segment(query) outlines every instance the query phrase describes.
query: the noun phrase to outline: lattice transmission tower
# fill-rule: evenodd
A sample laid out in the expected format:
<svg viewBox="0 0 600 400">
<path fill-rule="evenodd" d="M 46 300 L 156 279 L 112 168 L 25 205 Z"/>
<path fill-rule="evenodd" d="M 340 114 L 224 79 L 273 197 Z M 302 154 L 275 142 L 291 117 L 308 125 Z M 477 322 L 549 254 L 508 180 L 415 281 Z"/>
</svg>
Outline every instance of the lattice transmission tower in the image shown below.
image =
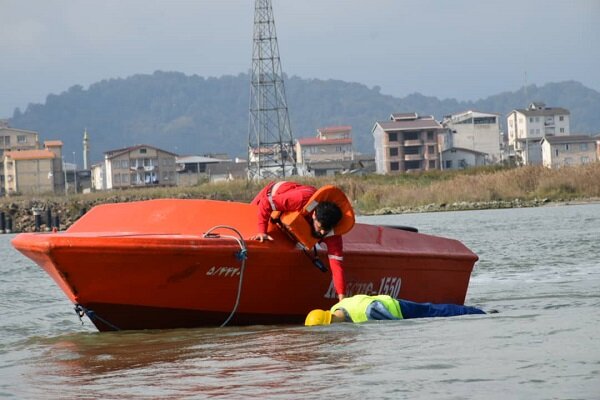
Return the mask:
<svg viewBox="0 0 600 400">
<path fill-rule="evenodd" d="M 248 170 L 250 179 L 273 178 L 279 178 L 295 174 L 296 170 L 293 140 L 290 124 L 274 20 L 272 9 L 271 0 L 255 0 L 251 87 L 250 94 L 250 104 L 248 154 Z"/>
</svg>

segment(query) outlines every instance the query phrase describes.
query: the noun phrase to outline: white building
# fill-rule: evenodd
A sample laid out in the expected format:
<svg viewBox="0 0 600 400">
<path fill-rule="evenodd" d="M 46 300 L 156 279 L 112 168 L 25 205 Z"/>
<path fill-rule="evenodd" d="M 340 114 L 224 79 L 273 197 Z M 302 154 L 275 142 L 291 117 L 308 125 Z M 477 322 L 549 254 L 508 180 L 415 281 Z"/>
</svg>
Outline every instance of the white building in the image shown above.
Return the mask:
<svg viewBox="0 0 600 400">
<path fill-rule="evenodd" d="M 486 159 L 488 154 L 469 149 L 465 149 L 457 147 L 452 147 L 441 152 L 441 170 L 462 169 L 486 165 Z"/>
<path fill-rule="evenodd" d="M 106 189 L 159 185 L 162 186 L 172 186 L 176 185 L 176 154 L 147 145 L 138 145 L 122 149 L 112 150 L 105 153 L 104 179 L 106 183 Z"/>
<path fill-rule="evenodd" d="M 544 166 L 550 168 L 559 168 L 565 166 L 570 166 L 583 165 L 597 161 L 596 139 L 587 135 L 571 135 L 569 136 L 546 136 L 541 140 L 542 160 Z"/>
<path fill-rule="evenodd" d="M 454 147 L 460 149 L 467 149 L 475 152 L 487 154 L 483 164 L 494 164 L 502 161 L 501 148 L 501 135 L 499 121 L 499 114 L 474 111 L 470 110 L 445 116 L 441 125 L 449 130 L 444 135 L 442 151 L 450 149 Z"/>
<path fill-rule="evenodd" d="M 525 109 L 514 109 L 507 117 L 508 142 L 510 155 L 514 156 L 519 164 L 525 165 L 542 164 L 542 153 L 540 143 L 544 136 L 565 136 L 570 135 L 570 112 L 563 108 L 546 107 L 544 103 L 532 103 Z"/>
<path fill-rule="evenodd" d="M 344 165 L 353 160 L 354 156 L 351 133 L 352 126 L 333 126 L 318 129 L 315 137 L 300 138 L 296 140 L 295 147 L 296 156 L 298 171 L 300 175 L 330 175 L 344 171 Z"/>
</svg>

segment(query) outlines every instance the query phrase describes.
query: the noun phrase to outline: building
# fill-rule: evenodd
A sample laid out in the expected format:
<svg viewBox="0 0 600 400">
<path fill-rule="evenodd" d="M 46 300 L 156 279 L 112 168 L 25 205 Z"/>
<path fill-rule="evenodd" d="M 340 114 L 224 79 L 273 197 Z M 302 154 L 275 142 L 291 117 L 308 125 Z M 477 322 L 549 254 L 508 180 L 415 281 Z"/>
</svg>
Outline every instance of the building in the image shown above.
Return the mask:
<svg viewBox="0 0 600 400">
<path fill-rule="evenodd" d="M 485 159 L 483 165 L 500 163 L 502 161 L 501 146 L 501 135 L 499 121 L 499 114 L 481 112 L 471 110 L 445 116 L 442 122 L 442 126 L 448 130 L 443 137 L 441 151 L 448 150 L 454 147 L 458 149 L 468 149 L 478 153 L 485 153 Z"/>
<path fill-rule="evenodd" d="M 514 109 L 507 117 L 507 122 L 509 155 L 515 158 L 516 163 L 522 165 L 537 165 L 542 164 L 542 154 L 540 142 L 544 136 L 563 136 L 570 135 L 570 112 L 563 108 L 546 107 L 544 103 L 532 103 L 525 109 Z"/>
<path fill-rule="evenodd" d="M 353 144 L 351 134 L 352 126 L 333 126 L 318 129 L 315 137 L 300 138 L 296 140 L 295 147 L 297 166 L 299 175 L 323 176 L 328 175 L 333 175 L 344 170 L 344 164 L 349 164 L 354 158 Z"/>
<path fill-rule="evenodd" d="M 25 194 L 33 194 L 58 193 L 62 191 L 65 186 L 65 177 L 63 168 L 62 151 L 62 142 L 58 141 L 46 141 L 44 149 L 35 149 L 6 151 L 3 153 L 4 193 L 8 195 Z"/>
<path fill-rule="evenodd" d="M 442 151 L 440 157 L 441 170 L 462 169 L 486 165 L 488 156 L 489 154 L 469 149 L 465 149 L 457 147 L 452 147 Z"/>
<path fill-rule="evenodd" d="M 587 135 L 572 135 L 568 136 L 547 136 L 541 139 L 542 163 L 545 167 L 552 168 L 558 168 L 566 166 L 571 166 L 582 165 L 597 161 L 597 150 L 596 139 Z"/>
<path fill-rule="evenodd" d="M 372 130 L 374 138 L 376 172 L 380 174 L 431 170 L 440 168 L 437 145 L 438 135 L 444 133 L 445 129 L 431 116 L 422 117 L 415 113 L 396 113 L 391 115 L 390 121 L 376 122 Z"/>
<path fill-rule="evenodd" d="M 109 189 L 150 186 L 172 186 L 176 185 L 176 154 L 147 145 L 138 145 L 130 147 L 105 152 L 104 170 L 98 171 L 97 166 L 92 173 L 94 183 L 94 187 L 98 187 L 100 179 L 106 182 L 105 188 Z"/>
<path fill-rule="evenodd" d="M 0 193 L 5 194 L 5 182 L 4 163 L 3 161 L 5 152 L 27 150 L 34 150 L 39 149 L 39 142 L 38 133 L 26 130 L 10 128 L 7 122 L 3 120 L 0 120 Z"/>
<path fill-rule="evenodd" d="M 176 158 L 177 184 L 179 186 L 190 186 L 197 185 L 201 183 L 211 181 L 212 178 L 216 178 L 214 174 L 221 175 L 221 168 L 216 167 L 219 164 L 231 164 L 231 160 L 226 158 L 219 158 L 203 156 L 184 156 Z"/>
</svg>

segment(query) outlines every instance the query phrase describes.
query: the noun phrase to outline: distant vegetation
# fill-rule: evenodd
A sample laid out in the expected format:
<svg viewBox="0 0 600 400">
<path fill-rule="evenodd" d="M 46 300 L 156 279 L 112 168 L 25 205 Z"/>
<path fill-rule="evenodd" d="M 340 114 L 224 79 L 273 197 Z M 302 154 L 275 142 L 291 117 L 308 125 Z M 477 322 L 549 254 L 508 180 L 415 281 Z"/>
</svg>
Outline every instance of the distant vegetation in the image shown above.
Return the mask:
<svg viewBox="0 0 600 400">
<path fill-rule="evenodd" d="M 82 140 L 83 132 L 86 127 L 91 137 L 92 162 L 101 162 L 105 151 L 137 144 L 150 144 L 182 155 L 216 153 L 227 153 L 231 156 L 246 157 L 248 133 L 248 116 L 250 80 L 248 74 L 215 78 L 206 78 L 174 72 L 156 72 L 151 75 L 137 75 L 124 79 L 105 80 L 85 88 L 76 85 L 59 95 L 48 95 L 45 104 L 31 104 L 24 110 L 16 110 L 10 121 L 12 127 L 39 131 L 42 140 L 57 139 L 64 141 L 64 153 L 70 155 L 75 152 L 81 166 Z M 532 101 L 543 101 L 549 106 L 563 107 L 571 110 L 571 129 L 573 133 L 600 133 L 600 93 L 575 82 L 552 83 L 539 87 L 532 85 L 514 92 L 506 92 L 473 102 L 464 102 L 451 99 L 442 100 L 417 94 L 399 98 L 381 94 L 379 87 L 369 88 L 365 85 L 334 80 L 305 79 L 292 77 L 285 80 L 292 129 L 295 138 L 314 136 L 317 128 L 334 125 L 352 125 L 356 151 L 368 154 L 374 153 L 371 131 L 375 121 L 387 120 L 392 112 L 416 112 L 423 115 L 430 114 L 439 120 L 445 115 L 470 109 L 499 113 L 501 122 L 505 123 L 505 115 L 515 108 L 524 108 Z"/>
<path fill-rule="evenodd" d="M 301 182 L 319 187 L 326 184 L 335 184 L 343 189 L 360 215 L 401 213 L 538 206 L 550 202 L 581 201 L 600 201 L 600 161 L 586 166 L 570 167 L 554 170 L 541 167 L 501 168 L 476 168 L 459 171 L 439 171 L 389 176 L 372 175 L 368 176 L 357 176 L 341 175 L 331 178 L 293 179 Z M 0 210 L 11 214 L 18 230 L 32 230 L 31 207 L 44 208 L 48 207 L 61 214 L 62 225 L 67 228 L 80 214 L 81 210 L 88 210 L 95 205 L 104 203 L 125 202 L 158 198 L 193 198 L 248 202 L 256 195 L 266 182 L 251 182 L 241 180 L 221 183 L 207 183 L 192 187 L 142 189 L 100 192 L 66 197 L 17 197 L 0 199 Z"/>
</svg>

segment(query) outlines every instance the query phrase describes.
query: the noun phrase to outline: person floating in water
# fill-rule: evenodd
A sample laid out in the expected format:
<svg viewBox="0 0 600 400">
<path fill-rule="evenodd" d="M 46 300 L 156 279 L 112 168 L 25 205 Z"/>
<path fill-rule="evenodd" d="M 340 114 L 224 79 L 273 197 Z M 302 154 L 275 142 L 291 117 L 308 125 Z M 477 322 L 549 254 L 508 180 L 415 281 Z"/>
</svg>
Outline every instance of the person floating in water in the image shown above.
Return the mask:
<svg viewBox="0 0 600 400">
<path fill-rule="evenodd" d="M 371 320 L 393 320 L 435 317 L 446 317 L 470 314 L 487 314 L 482 310 L 476 307 L 448 304 L 418 303 L 401 299 L 395 299 L 387 295 L 370 296 L 366 295 L 356 295 L 351 297 L 347 297 L 338 302 L 329 310 L 314 309 L 308 314 L 305 321 L 305 326 L 326 325 L 339 322 L 350 322 L 359 323 Z"/>
</svg>

